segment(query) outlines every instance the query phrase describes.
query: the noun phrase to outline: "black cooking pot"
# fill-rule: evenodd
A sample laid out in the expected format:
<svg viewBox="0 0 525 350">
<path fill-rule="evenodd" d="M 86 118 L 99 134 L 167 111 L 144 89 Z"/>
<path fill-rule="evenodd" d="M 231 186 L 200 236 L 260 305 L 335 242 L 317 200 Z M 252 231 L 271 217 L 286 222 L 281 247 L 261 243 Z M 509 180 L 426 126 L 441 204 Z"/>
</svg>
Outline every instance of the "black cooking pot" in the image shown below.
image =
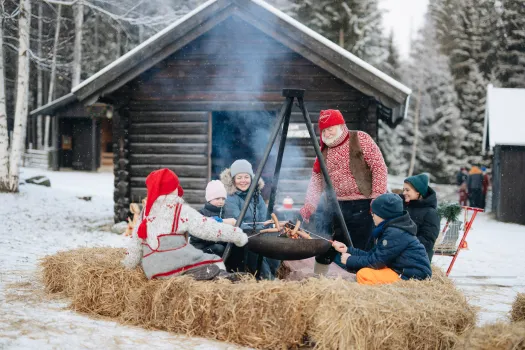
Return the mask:
<svg viewBox="0 0 525 350">
<path fill-rule="evenodd" d="M 251 251 L 272 259 L 281 260 L 300 260 L 323 254 L 329 250 L 331 246 L 330 242 L 320 239 L 292 239 L 287 237 L 275 236 L 268 236 L 260 235 L 250 238 L 246 246 Z"/>
</svg>

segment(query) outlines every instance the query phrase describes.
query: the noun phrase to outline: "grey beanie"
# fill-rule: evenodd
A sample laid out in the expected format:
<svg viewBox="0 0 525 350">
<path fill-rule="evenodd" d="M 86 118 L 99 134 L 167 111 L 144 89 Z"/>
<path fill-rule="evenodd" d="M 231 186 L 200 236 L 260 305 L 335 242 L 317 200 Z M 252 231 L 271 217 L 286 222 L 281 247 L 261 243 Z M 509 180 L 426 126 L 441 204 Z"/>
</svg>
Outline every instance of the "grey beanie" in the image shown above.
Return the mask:
<svg viewBox="0 0 525 350">
<path fill-rule="evenodd" d="M 253 177 L 254 175 L 253 171 L 252 166 L 247 160 L 241 159 L 240 160 L 236 160 L 231 166 L 230 170 L 232 178 L 236 176 L 237 174 L 246 173 Z"/>
</svg>

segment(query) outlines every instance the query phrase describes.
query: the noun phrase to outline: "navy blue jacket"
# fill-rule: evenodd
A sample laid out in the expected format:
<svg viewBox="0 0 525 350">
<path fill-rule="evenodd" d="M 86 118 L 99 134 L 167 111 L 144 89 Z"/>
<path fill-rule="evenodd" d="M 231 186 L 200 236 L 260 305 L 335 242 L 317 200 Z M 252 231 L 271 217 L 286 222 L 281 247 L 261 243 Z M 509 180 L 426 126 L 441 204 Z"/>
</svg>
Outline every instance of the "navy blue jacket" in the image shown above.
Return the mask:
<svg viewBox="0 0 525 350">
<path fill-rule="evenodd" d="M 347 252 L 352 255 L 347 259 L 346 265 L 347 269 L 354 271 L 367 267 L 376 269 L 380 269 L 386 267 L 390 268 L 399 274 L 403 280 L 412 279 L 425 279 L 432 276 L 430 264 L 425 248 L 416 237 L 417 229 L 416 225 L 410 218 L 409 214 L 406 211 L 403 216 L 390 220 L 382 227 L 381 231 L 375 241 L 374 247 L 368 252 L 351 247 L 348 248 Z"/>
<path fill-rule="evenodd" d="M 427 196 L 419 200 L 410 201 L 409 203 L 404 202 L 405 208 L 408 212 L 411 218 L 415 223 L 417 227 L 417 232 L 416 236 L 425 248 L 429 259 L 431 262 L 434 252 L 434 246 L 440 230 L 440 219 L 437 210 L 437 201 L 436 192 L 429 186 Z"/>
</svg>

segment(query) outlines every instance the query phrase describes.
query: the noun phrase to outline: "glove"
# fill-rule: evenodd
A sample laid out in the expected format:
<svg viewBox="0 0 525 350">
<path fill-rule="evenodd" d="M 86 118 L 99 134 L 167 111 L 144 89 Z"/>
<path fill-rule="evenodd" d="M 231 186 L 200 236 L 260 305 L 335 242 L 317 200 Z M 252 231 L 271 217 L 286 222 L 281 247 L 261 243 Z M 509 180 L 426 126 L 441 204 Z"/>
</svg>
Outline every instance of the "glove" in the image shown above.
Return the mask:
<svg viewBox="0 0 525 350">
<path fill-rule="evenodd" d="M 241 231 L 241 232 L 236 233 L 238 234 L 238 239 L 233 243 L 238 247 L 242 247 L 248 243 L 248 237 L 245 233 Z"/>
<path fill-rule="evenodd" d="M 214 220 L 220 223 L 224 222 L 223 221 L 223 219 L 217 216 L 212 217 Z"/>
</svg>

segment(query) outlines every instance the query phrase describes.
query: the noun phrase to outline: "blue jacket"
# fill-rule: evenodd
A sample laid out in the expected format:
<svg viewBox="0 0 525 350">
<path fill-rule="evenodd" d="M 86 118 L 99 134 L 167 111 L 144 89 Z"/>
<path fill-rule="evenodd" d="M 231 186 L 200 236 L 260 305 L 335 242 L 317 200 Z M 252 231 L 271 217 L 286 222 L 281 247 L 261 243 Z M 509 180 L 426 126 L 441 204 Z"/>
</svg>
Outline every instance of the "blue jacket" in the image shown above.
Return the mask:
<svg viewBox="0 0 525 350">
<path fill-rule="evenodd" d="M 349 247 L 347 252 L 352 255 L 347 259 L 346 266 L 348 270 L 356 271 L 365 267 L 380 269 L 386 267 L 390 268 L 399 274 L 402 279 L 425 279 L 432 276 L 430 264 L 425 248 L 416 237 L 417 227 L 406 211 L 403 216 L 390 220 L 382 226 L 375 241 L 374 247 L 368 252 L 351 247 Z"/>
<path fill-rule="evenodd" d="M 221 180 L 225 186 L 228 194 L 224 207 L 224 213 L 223 218 L 232 218 L 237 219 L 244 205 L 248 191 L 241 191 L 235 188 L 233 185 L 229 169 L 227 169 L 221 173 Z M 240 227 L 248 232 L 253 228 L 253 219 L 255 196 L 252 199 L 242 223 Z M 259 194 L 258 199 L 256 215 L 256 222 L 262 222 L 267 220 L 267 209 L 263 197 Z M 264 181 L 260 178 L 258 185 L 259 192 L 261 191 L 264 186 Z M 262 229 L 264 225 L 257 225 L 256 229 Z"/>
</svg>

